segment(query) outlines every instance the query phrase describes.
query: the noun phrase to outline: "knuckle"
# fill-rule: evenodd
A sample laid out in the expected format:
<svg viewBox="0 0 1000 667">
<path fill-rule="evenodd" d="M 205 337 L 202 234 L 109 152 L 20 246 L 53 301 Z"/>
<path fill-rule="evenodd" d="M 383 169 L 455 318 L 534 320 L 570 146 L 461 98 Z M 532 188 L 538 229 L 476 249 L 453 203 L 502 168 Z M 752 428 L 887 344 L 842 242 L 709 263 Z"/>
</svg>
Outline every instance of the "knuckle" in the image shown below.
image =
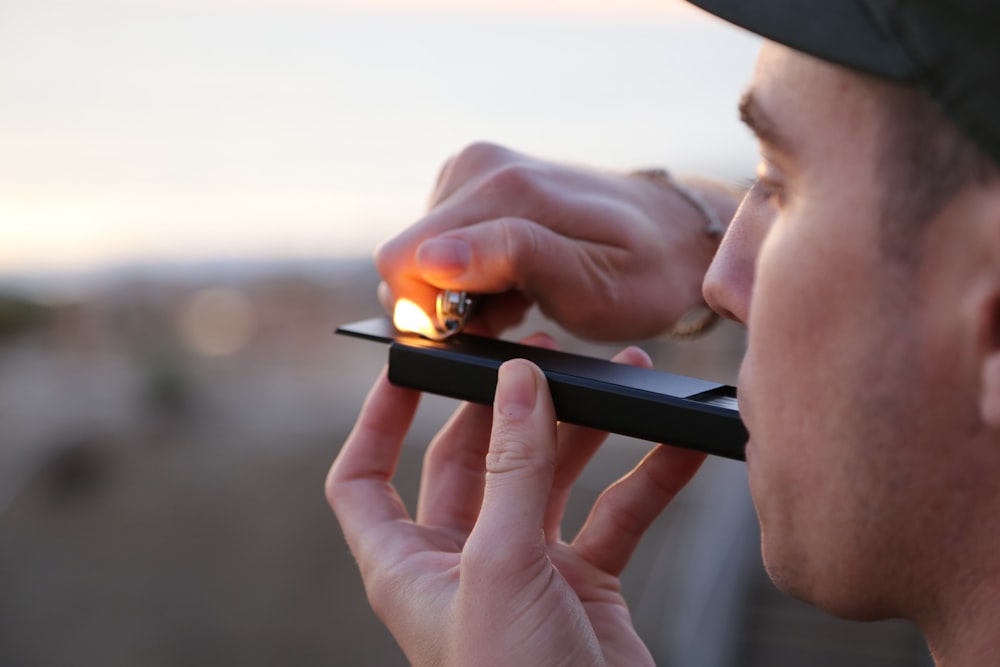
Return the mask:
<svg viewBox="0 0 1000 667">
<path fill-rule="evenodd" d="M 665 457 L 661 456 L 654 460 L 651 456 L 646 465 L 642 466 L 640 470 L 645 480 L 646 485 L 650 488 L 659 496 L 672 499 L 684 486 L 687 476 L 683 470 L 679 471 L 672 466 L 654 464 L 667 461 Z"/>
<path fill-rule="evenodd" d="M 509 280 L 521 288 L 526 288 L 525 281 L 531 279 L 532 270 L 537 268 L 535 264 L 539 254 L 540 241 L 537 228 L 526 220 L 519 218 L 504 218 L 499 221 L 498 227 L 499 241 L 498 245 L 503 249 L 503 255 L 506 259 L 510 273 Z"/>
<path fill-rule="evenodd" d="M 536 447 L 522 435 L 501 430 L 497 435 L 486 457 L 485 465 L 488 474 L 505 474 L 554 463 L 540 459 Z"/>
<path fill-rule="evenodd" d="M 460 171 L 468 169 L 479 170 L 497 164 L 505 159 L 510 155 L 510 151 L 494 143 L 481 141 L 469 144 L 458 153 L 452 160 L 455 169 Z"/>
<path fill-rule="evenodd" d="M 605 508 L 616 533 L 629 536 L 641 536 L 649 526 L 651 520 L 645 515 L 630 509 L 613 496 L 607 498 Z"/>
<path fill-rule="evenodd" d="M 479 184 L 478 193 L 481 197 L 500 198 L 523 202 L 526 198 L 529 202 L 537 200 L 539 195 L 542 170 L 536 165 L 525 162 L 508 162 L 491 169 Z"/>
<path fill-rule="evenodd" d="M 511 446 L 507 446 L 490 451 L 486 458 L 486 469 L 488 474 L 503 474 L 522 469 L 529 465 L 533 462 L 532 456 L 523 445 L 519 446 Z"/>
<path fill-rule="evenodd" d="M 618 533 L 631 536 L 640 536 L 644 534 L 649 525 L 649 521 L 645 518 L 633 512 L 621 509 L 614 515 L 613 520 Z"/>
<path fill-rule="evenodd" d="M 501 429 L 494 434 L 493 441 L 486 455 L 486 473 L 494 475 L 506 475 L 519 472 L 534 472 L 547 467 L 554 469 L 555 461 L 545 456 L 543 449 L 524 433 L 510 429 Z"/>
</svg>

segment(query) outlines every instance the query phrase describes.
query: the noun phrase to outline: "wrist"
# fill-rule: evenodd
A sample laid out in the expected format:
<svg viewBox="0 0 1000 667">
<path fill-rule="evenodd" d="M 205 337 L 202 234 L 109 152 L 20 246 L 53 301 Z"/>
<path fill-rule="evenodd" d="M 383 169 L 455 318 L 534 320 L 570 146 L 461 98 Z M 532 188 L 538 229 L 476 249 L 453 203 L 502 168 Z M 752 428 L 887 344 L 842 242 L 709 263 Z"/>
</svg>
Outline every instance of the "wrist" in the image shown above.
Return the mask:
<svg viewBox="0 0 1000 667">
<path fill-rule="evenodd" d="M 673 288 L 678 299 L 678 308 L 671 319 L 672 327 L 663 334 L 669 339 L 680 340 L 695 338 L 711 329 L 720 317 L 707 304 L 701 294 L 702 279 L 738 206 L 740 195 L 735 189 L 708 180 L 678 179 L 664 168 L 634 170 L 630 176 L 650 183 L 668 197 L 667 202 L 657 213 L 667 237 L 667 247 L 677 254 L 673 266 Z M 679 264 L 685 265 L 687 270 L 679 271 Z M 684 237 L 679 236 L 683 229 Z"/>
<path fill-rule="evenodd" d="M 727 228 L 732 215 L 721 214 L 716 202 L 709 203 L 701 189 L 676 179 L 669 171 L 663 168 L 650 168 L 633 171 L 630 175 L 651 180 L 671 190 L 696 212 L 702 221 L 703 231 L 707 236 L 720 240 Z"/>
</svg>

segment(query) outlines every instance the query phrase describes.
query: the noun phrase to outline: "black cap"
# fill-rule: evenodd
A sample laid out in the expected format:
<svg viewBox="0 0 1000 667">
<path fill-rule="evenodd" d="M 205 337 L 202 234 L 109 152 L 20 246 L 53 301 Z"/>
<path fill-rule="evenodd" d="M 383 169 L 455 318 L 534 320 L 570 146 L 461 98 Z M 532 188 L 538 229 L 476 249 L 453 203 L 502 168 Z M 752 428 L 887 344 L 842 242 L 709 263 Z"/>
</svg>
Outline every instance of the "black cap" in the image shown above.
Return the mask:
<svg viewBox="0 0 1000 667">
<path fill-rule="evenodd" d="M 938 104 L 943 113 L 996 162 L 1000 164 L 1000 0 L 688 0 L 693 4 L 766 38 L 820 58 L 886 78 L 918 85 Z"/>
</svg>

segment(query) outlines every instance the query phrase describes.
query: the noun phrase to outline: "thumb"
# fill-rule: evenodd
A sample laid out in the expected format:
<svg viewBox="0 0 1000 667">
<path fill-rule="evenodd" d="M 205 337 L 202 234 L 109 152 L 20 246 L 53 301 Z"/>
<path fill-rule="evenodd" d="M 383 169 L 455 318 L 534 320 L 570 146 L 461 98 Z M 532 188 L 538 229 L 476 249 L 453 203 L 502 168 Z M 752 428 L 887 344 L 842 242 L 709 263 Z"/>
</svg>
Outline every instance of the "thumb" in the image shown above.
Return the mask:
<svg viewBox="0 0 1000 667">
<path fill-rule="evenodd" d="M 482 506 L 478 520 L 467 545 L 478 557 L 490 560 L 503 569 L 516 570 L 544 553 L 544 519 L 553 481 L 556 456 L 556 421 L 544 375 L 537 367 L 527 361 L 518 359 L 504 363 L 499 371 L 494 407 L 492 435 L 486 461 L 486 476 Z"/>
</svg>

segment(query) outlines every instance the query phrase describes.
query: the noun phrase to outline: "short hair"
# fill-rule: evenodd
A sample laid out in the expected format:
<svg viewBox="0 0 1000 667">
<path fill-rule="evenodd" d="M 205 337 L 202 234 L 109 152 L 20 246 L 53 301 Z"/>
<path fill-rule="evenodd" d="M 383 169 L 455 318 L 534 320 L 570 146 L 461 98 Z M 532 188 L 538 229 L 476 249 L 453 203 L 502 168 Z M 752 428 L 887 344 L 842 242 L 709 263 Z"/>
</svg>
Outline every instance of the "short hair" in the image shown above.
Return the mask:
<svg viewBox="0 0 1000 667">
<path fill-rule="evenodd" d="M 1000 165 L 945 117 L 935 102 L 916 86 L 878 81 L 876 85 L 882 108 L 877 169 L 883 177 L 882 213 L 884 220 L 883 250 L 888 257 L 914 260 L 920 233 L 950 201 L 968 186 L 987 185 L 1000 178 Z"/>
</svg>

